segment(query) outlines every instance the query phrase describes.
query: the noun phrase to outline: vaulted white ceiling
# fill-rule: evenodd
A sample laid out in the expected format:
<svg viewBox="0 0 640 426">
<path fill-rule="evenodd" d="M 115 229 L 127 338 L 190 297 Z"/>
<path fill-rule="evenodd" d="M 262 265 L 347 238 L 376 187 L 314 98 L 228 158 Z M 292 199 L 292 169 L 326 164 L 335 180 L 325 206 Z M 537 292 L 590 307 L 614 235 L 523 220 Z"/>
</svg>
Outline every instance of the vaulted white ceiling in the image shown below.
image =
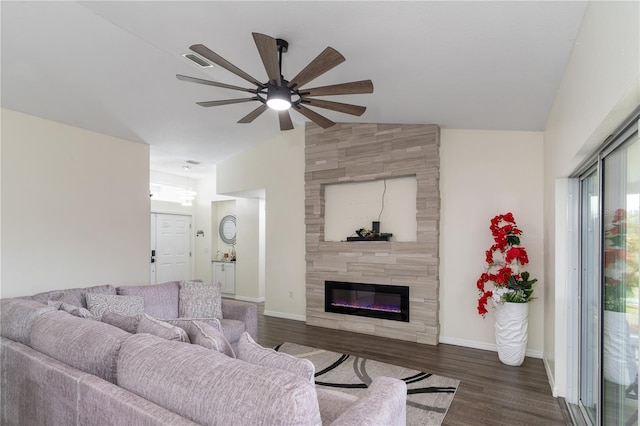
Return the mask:
<svg viewBox="0 0 640 426">
<path fill-rule="evenodd" d="M 283 58 L 283 76 L 291 78 L 329 45 L 344 55 L 347 61 L 313 81 L 308 87 L 371 79 L 376 87 L 373 94 L 323 98 L 366 106 L 367 110 L 360 118 L 318 108 L 317 112 L 336 122 L 433 123 L 445 128 L 543 130 L 586 6 L 586 1 L 410 2 L 384 1 L 366 2 L 326 1 L 256 2 L 234 1 L 96 1 L 80 2 L 64 1 L 26 2 L 1 1 L 1 98 L 3 107 L 150 145 L 155 169 L 180 173 L 179 165 L 191 159 L 211 166 L 279 132 L 277 113 L 268 110 L 249 125 L 235 123 L 257 106 L 257 102 L 205 108 L 194 102 L 245 97 L 241 92 L 177 81 L 175 73 L 246 87 L 250 84 L 218 66 L 204 70 L 183 57 L 191 44 L 202 43 L 254 77 L 268 79 L 250 33 L 258 32 L 289 41 L 289 49 Z M 294 125 L 303 126 L 306 119 L 292 111 Z"/>
</svg>

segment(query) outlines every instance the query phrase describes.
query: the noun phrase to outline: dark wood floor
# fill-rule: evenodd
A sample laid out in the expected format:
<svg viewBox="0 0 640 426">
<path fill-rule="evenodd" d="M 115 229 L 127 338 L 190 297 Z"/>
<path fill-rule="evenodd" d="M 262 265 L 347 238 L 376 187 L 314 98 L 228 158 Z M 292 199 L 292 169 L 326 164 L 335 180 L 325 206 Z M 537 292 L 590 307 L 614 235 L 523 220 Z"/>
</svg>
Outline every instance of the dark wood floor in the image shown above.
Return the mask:
<svg viewBox="0 0 640 426">
<path fill-rule="evenodd" d="M 444 421 L 443 425 L 570 425 L 571 421 L 561 400 L 553 398 L 542 360 L 527 357 L 521 367 L 511 367 L 501 364 L 495 352 L 486 351 L 445 344 L 432 346 L 322 328 L 308 326 L 303 322 L 264 316 L 262 303 L 259 310 L 259 343 L 269 348 L 286 341 L 363 357 L 461 380 L 458 391 Z"/>
</svg>

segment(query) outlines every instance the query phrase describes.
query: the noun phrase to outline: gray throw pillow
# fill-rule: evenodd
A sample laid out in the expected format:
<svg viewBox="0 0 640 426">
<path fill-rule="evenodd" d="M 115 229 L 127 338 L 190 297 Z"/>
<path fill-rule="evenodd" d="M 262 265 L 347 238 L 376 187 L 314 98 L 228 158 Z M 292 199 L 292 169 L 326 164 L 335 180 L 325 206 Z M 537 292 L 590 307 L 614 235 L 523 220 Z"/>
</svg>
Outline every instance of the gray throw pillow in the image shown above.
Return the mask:
<svg viewBox="0 0 640 426">
<path fill-rule="evenodd" d="M 101 321 L 108 324 L 119 328 L 132 334 L 136 333 L 139 323 L 143 315 L 127 316 L 121 315 L 117 313 L 113 312 L 106 311 L 102 316 Z"/>
<path fill-rule="evenodd" d="M 148 333 L 168 340 L 172 340 L 189 343 L 190 341 L 186 331 L 181 328 L 159 320 L 152 317 L 145 313 L 141 318 L 137 328 L 136 333 Z"/>
<path fill-rule="evenodd" d="M 132 295 L 144 297 L 145 314 L 146 313 L 156 318 L 178 318 L 179 281 L 171 281 L 161 284 L 135 286 L 121 286 L 116 289 L 118 295 Z"/>
<path fill-rule="evenodd" d="M 144 314 L 144 299 L 139 296 L 123 296 L 93 293 L 87 293 L 86 298 L 87 306 L 90 312 L 95 315 L 97 319 L 101 319 L 102 315 L 106 311 L 114 312 L 122 315 L 129 316 L 141 314 Z"/>
<path fill-rule="evenodd" d="M 198 281 L 184 281 L 180 283 L 179 302 L 179 318 L 204 318 L 208 317 L 222 319 L 221 292 L 221 287 L 220 283 L 215 283 L 209 284 Z"/>
<path fill-rule="evenodd" d="M 186 331 L 191 321 L 198 321 L 203 322 L 214 327 L 218 331 L 222 332 L 222 328 L 220 320 L 216 318 L 175 318 L 169 319 L 159 318 L 160 320 L 168 323 L 172 325 L 180 327 Z"/>
<path fill-rule="evenodd" d="M 315 368 L 313 363 L 307 359 L 297 358 L 291 355 L 275 351 L 275 350 L 263 347 L 256 343 L 246 331 L 241 336 L 237 343 L 236 354 L 237 358 L 244 361 L 265 367 L 274 368 L 290 372 L 310 381 L 314 385 L 314 380 Z"/>
<path fill-rule="evenodd" d="M 51 300 L 47 302 L 49 306 L 54 306 L 56 309 L 64 311 L 78 317 L 96 320 L 97 318 L 92 312 L 85 308 L 77 306 L 64 302 L 60 300 Z"/>
<path fill-rule="evenodd" d="M 200 321 L 190 321 L 186 330 L 192 344 L 196 344 L 216 351 L 222 353 L 232 358 L 236 358 L 234 351 L 222 332 L 218 331 L 215 327 L 210 324 Z"/>
</svg>

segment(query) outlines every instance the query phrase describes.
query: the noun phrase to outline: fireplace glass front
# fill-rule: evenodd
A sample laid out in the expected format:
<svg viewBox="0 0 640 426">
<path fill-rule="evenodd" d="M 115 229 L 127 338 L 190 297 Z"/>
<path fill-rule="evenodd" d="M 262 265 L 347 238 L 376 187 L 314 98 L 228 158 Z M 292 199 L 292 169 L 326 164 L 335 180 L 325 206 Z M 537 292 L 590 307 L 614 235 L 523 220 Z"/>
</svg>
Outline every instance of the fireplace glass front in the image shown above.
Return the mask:
<svg viewBox="0 0 640 426">
<path fill-rule="evenodd" d="M 409 286 L 398 286 L 371 284 L 330 281 L 325 281 L 325 311 L 330 312 L 363 316 L 409 322 Z"/>
</svg>

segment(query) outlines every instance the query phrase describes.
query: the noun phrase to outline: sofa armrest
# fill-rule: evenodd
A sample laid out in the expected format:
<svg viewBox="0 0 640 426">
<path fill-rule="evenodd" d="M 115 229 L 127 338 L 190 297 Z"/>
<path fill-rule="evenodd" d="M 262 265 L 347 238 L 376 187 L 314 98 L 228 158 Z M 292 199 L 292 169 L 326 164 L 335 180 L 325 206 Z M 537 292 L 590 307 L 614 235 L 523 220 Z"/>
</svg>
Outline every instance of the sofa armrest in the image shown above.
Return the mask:
<svg viewBox="0 0 640 426">
<path fill-rule="evenodd" d="M 386 425 L 406 425 L 406 408 L 407 388 L 405 382 L 398 379 L 387 377 L 376 377 L 366 391 L 344 412 L 334 421 L 330 424 L 333 426 L 363 426 Z"/>
<path fill-rule="evenodd" d="M 222 298 L 222 313 L 224 319 L 230 319 L 242 321 L 245 323 L 246 330 L 253 339 L 257 341 L 257 305 L 253 303 Z"/>
</svg>

